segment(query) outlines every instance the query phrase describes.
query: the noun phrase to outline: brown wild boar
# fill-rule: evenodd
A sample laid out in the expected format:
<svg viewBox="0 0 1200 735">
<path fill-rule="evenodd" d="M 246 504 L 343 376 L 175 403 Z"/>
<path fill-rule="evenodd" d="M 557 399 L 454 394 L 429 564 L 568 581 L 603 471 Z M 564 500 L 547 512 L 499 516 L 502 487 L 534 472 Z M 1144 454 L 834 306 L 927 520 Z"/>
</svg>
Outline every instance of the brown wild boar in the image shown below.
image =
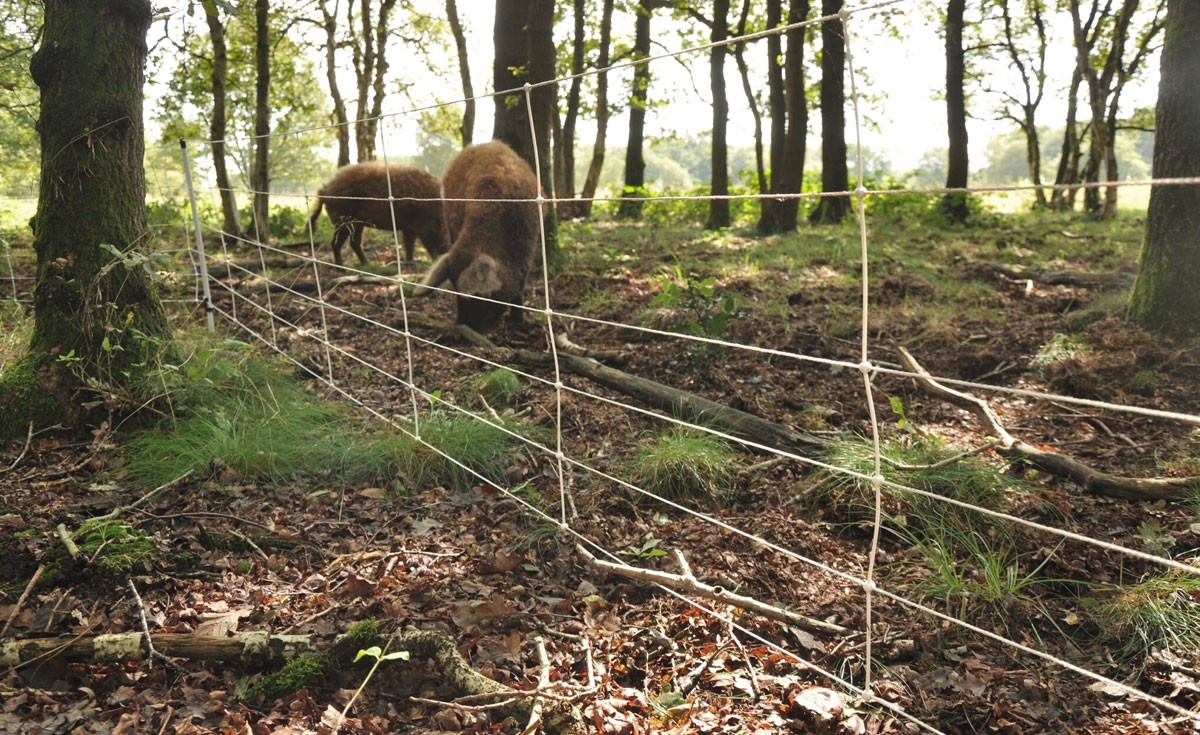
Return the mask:
<svg viewBox="0 0 1200 735">
<path fill-rule="evenodd" d="M 531 167 L 506 144 L 497 140 L 465 148 L 451 163 L 443 179 L 444 206 L 451 242 L 449 250 L 431 267 L 422 284 L 412 294 L 419 297 L 449 279 L 457 292 L 457 322 L 481 332 L 489 331 L 501 320 L 509 303 L 512 320 L 521 321 L 524 289 L 539 238 L 538 184 Z M 492 301 L 476 299 L 472 296 L 483 297 Z"/>
<path fill-rule="evenodd" d="M 309 221 L 310 229 L 314 226 L 324 206 L 335 228 L 331 242 L 335 263 L 342 264 L 341 247 L 348 240 L 361 263 L 367 263 L 362 247 L 366 227 L 391 231 L 393 226 L 402 233 L 406 261 L 412 262 L 415 240 L 419 237 L 432 259 L 445 252 L 448 239 L 443 216 L 440 185 L 438 179 L 421 170 L 373 161 L 344 166 L 319 190 Z M 392 207 L 387 206 L 389 194 L 393 198 Z"/>
</svg>

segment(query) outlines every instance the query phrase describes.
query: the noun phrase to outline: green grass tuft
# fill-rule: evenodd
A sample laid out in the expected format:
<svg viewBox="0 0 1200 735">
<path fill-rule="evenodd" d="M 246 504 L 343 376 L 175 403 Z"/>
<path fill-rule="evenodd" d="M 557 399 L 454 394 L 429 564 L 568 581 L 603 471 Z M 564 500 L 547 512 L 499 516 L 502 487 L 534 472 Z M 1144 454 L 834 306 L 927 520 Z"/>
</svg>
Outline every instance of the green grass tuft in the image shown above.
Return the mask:
<svg viewBox="0 0 1200 735">
<path fill-rule="evenodd" d="M 1200 576 L 1173 570 L 1119 590 L 1115 598 L 1092 608 L 1090 616 L 1098 627 L 1101 640 L 1120 644 L 1119 654 L 1126 659 L 1147 655 L 1157 649 L 1170 649 L 1194 662 L 1200 647 Z"/>
<path fill-rule="evenodd" d="M 519 377 L 512 370 L 505 368 L 498 368 L 478 375 L 472 382 L 474 389 L 488 404 L 494 408 L 506 407 L 510 405 L 513 397 L 522 387 Z"/>
<path fill-rule="evenodd" d="M 690 497 L 720 497 L 728 494 L 732 488 L 734 451 L 726 441 L 714 435 L 687 427 L 674 427 L 668 432 L 642 444 L 632 462 L 631 472 L 635 482 L 649 492 L 671 499 Z"/>
<path fill-rule="evenodd" d="M 408 466 L 414 453 L 415 441 L 399 433 L 365 428 L 339 407 L 324 402 L 303 389 L 273 363 L 234 343 L 219 347 L 197 346 L 181 364 L 164 369 L 163 377 L 171 419 L 132 438 L 127 449 L 127 471 L 133 480 L 157 486 L 188 471 L 203 471 L 216 461 L 253 480 L 282 483 L 304 479 L 336 477 L 349 482 L 369 482 L 395 478 Z"/>
<path fill-rule="evenodd" d="M 482 420 L 468 415 L 435 412 L 421 422 L 421 436 L 439 451 L 434 451 L 422 446 L 413 460 L 410 475 L 420 483 L 433 482 L 464 491 L 477 481 L 476 473 L 498 484 L 505 479 L 509 455 L 518 440 L 507 432 Z M 450 460 L 445 455 L 455 458 L 457 463 Z"/>
</svg>

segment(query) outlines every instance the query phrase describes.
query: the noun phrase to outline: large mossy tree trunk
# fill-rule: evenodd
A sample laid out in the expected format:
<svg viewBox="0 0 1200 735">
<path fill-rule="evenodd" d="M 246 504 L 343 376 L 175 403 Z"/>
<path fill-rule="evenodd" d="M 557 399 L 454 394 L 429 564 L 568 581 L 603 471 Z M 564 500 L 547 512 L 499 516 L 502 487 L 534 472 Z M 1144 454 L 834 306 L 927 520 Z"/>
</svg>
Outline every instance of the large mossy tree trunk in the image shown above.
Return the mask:
<svg viewBox="0 0 1200 735">
<path fill-rule="evenodd" d="M 1200 185 L 1165 185 L 1152 187 L 1146 222 L 1146 233 L 1141 255 L 1141 268 L 1133 289 L 1130 305 L 1131 316 L 1143 326 L 1164 333 L 1185 336 L 1200 334 Z M 1168 5 L 1167 23 L 1161 65 L 1153 162 L 1153 178 L 1194 177 L 1200 175 L 1200 89 L 1195 82 L 1195 70 L 1200 67 L 1200 6 L 1191 0 L 1171 0 Z"/>
<path fill-rule="evenodd" d="M 46 0 L 42 41 L 31 62 L 31 75 L 40 88 L 40 116 L 37 124 L 42 155 L 38 210 L 33 221 L 37 274 L 33 305 L 35 324 L 28 353 L 0 376 L 0 438 L 24 435 L 31 421 L 38 428 L 59 423 L 82 427 L 97 418 L 106 401 L 97 399 L 121 394 L 133 385 L 167 344 L 168 326 L 149 271 L 135 250 L 146 244 L 143 107 L 144 64 L 151 6 L 148 0 Z"/>
</svg>

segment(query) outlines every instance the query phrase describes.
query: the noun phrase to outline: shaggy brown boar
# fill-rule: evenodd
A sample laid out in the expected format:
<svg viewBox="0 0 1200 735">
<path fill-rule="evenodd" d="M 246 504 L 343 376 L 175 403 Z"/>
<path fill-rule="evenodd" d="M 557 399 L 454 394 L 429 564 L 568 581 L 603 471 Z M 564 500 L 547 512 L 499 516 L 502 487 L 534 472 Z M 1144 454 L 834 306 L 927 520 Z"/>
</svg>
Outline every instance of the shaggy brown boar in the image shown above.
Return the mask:
<svg viewBox="0 0 1200 735">
<path fill-rule="evenodd" d="M 524 289 L 539 237 L 538 183 L 531 167 L 502 141 L 493 141 L 465 148 L 452 162 L 443 179 L 444 206 L 451 242 L 448 252 L 435 262 L 421 285 L 414 290 L 413 296 L 420 296 L 449 279 L 457 292 L 457 322 L 481 332 L 489 331 L 501 320 L 509 303 L 512 320 L 521 321 Z"/>
<path fill-rule="evenodd" d="M 394 225 L 403 234 L 405 261 L 412 261 L 415 241 L 419 237 L 432 259 L 446 251 L 447 237 L 443 215 L 440 184 L 436 178 L 424 171 L 394 165 L 386 166 L 381 162 L 365 162 L 342 167 L 317 193 L 317 199 L 309 220 L 310 229 L 314 226 L 324 206 L 335 228 L 331 243 L 336 264 L 342 264 L 341 247 L 348 240 L 361 263 L 367 263 L 362 247 L 365 229 L 369 227 L 391 231 Z M 388 206 L 389 192 L 394 201 Z"/>
</svg>

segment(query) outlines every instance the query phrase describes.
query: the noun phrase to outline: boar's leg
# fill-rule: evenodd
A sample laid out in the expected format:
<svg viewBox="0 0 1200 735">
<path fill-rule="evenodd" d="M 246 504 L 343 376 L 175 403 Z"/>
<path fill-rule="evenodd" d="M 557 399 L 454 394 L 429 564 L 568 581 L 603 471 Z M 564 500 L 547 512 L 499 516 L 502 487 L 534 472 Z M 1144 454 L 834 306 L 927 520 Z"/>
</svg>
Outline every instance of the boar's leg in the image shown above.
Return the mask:
<svg viewBox="0 0 1200 735">
<path fill-rule="evenodd" d="M 405 262 L 412 263 L 414 259 L 414 252 L 416 236 L 415 232 L 407 229 L 402 230 Z"/>
<path fill-rule="evenodd" d="M 361 264 L 367 264 L 367 259 L 364 254 L 363 245 L 366 226 L 363 222 L 355 221 L 352 225 L 353 233 L 350 239 L 350 243 Z"/>
<path fill-rule="evenodd" d="M 340 222 L 335 225 L 334 232 L 331 241 L 331 247 L 334 257 L 334 262 L 339 265 L 343 263 L 341 252 L 342 246 L 351 234 L 353 226 L 348 222 Z"/>
<path fill-rule="evenodd" d="M 451 277 L 451 266 L 449 252 L 438 258 L 433 264 L 426 275 L 421 284 L 415 287 L 411 295 L 415 298 L 423 296 L 429 292 L 432 287 L 440 286 L 445 281 Z"/>
</svg>

